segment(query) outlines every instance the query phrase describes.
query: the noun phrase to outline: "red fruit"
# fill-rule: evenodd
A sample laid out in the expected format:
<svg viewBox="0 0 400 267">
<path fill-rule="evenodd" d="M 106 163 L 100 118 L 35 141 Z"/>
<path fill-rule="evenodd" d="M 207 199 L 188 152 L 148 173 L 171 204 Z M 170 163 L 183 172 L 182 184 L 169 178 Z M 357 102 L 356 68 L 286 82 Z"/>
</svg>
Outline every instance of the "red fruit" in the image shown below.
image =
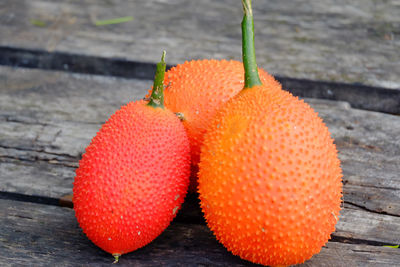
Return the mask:
<svg viewBox="0 0 400 267">
<path fill-rule="evenodd" d="M 153 99 L 156 105 L 151 106 L 145 101 L 130 102 L 112 115 L 92 140 L 80 162 L 76 174 L 73 191 L 74 195 L 73 201 L 77 219 L 85 234 L 98 246 L 104 250 L 116 256 L 135 250 L 147 244 L 157 237 L 169 224 L 176 214 L 185 197 L 189 183 L 190 165 L 190 157 L 189 142 L 183 126 L 174 113 L 162 107 L 162 91 L 160 99 Z"/>
</svg>

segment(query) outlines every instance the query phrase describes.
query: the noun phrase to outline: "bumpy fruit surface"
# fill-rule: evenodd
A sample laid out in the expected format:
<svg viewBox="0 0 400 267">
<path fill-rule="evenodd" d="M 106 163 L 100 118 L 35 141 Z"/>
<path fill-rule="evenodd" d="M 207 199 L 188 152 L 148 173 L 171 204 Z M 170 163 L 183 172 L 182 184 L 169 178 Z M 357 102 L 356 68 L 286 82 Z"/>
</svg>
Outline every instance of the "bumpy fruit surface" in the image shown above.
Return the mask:
<svg viewBox="0 0 400 267">
<path fill-rule="evenodd" d="M 244 72 L 243 65 L 240 61 L 214 60 L 205 60 L 188 61 L 173 68 L 166 72 L 164 83 L 166 85 L 165 92 L 165 106 L 172 111 L 184 115 L 183 123 L 187 131 L 190 142 L 192 163 L 192 170 L 191 181 L 189 191 L 195 191 L 197 186 L 197 178 L 198 164 L 200 156 L 200 148 L 202 144 L 204 134 L 207 130 L 213 117 L 220 106 L 243 89 L 244 81 Z M 264 84 L 270 84 L 274 87 L 280 87 L 280 85 L 273 77 L 263 70 L 259 68 L 260 78 Z"/>
<path fill-rule="evenodd" d="M 73 190 L 73 201 L 77 219 L 81 227 L 90 240 L 104 250 L 115 255 L 120 255 L 137 249 L 147 244 L 157 237 L 169 224 L 174 217 L 184 199 L 189 182 L 190 162 L 189 142 L 183 126 L 177 117 L 172 112 L 159 108 L 149 107 L 145 101 L 139 101 L 130 103 L 120 109 L 104 124 L 88 146 L 76 172 Z"/>
<path fill-rule="evenodd" d="M 199 190 L 202 208 L 208 225 L 218 239 L 228 250 L 246 260 L 267 265 L 289 265 L 301 263 L 318 253 L 323 245 L 328 241 L 338 219 L 342 195 L 341 170 L 336 148 L 324 123 L 308 105 L 282 90 L 274 90 L 265 86 L 256 86 L 244 90 L 228 102 L 221 108 L 205 136 L 201 157 L 199 176 Z"/>
</svg>

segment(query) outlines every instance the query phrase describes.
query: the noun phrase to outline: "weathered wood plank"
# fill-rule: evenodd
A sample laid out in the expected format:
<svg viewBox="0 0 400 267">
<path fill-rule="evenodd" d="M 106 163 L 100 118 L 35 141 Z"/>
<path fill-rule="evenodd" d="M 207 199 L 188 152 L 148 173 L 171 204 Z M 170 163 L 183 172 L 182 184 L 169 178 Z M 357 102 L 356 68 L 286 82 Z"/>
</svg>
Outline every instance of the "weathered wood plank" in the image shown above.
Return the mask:
<svg viewBox="0 0 400 267">
<path fill-rule="evenodd" d="M 71 266 L 81 265 L 90 266 L 106 266 L 112 262 L 112 257 L 95 246 L 87 239 L 78 226 L 72 210 L 53 206 L 5 200 L 0 200 L 0 222 L 3 227 L 0 236 L 0 265 L 5 266 L 23 265 L 48 266 L 54 265 Z M 220 244 L 216 240 L 205 225 L 187 224 L 173 222 L 162 235 L 149 245 L 132 253 L 122 256 L 119 265 L 124 266 L 242 266 L 254 266 L 232 255 Z M 400 250 L 377 246 L 331 242 L 303 266 L 394 266 L 400 261 Z"/>
<path fill-rule="evenodd" d="M 0 66 L 0 147 L 1 175 L 4 183 L 0 184 L 0 190 L 28 194 L 58 197 L 71 191 L 74 170 L 81 154 L 103 122 L 121 105 L 133 99 L 141 98 L 151 85 L 151 81 L 120 79 L 96 76 L 72 74 L 39 70 L 15 69 Z M 400 158 L 397 153 L 400 149 L 400 117 L 384 114 L 353 109 L 346 103 L 308 99 L 306 100 L 317 110 L 327 124 L 337 144 L 344 173 L 344 201 L 372 211 L 400 216 Z"/>
<path fill-rule="evenodd" d="M 343 106 L 340 109 L 334 106 L 328 107 L 320 106 L 320 103 L 328 103 L 328 101 L 322 102 L 311 99 L 307 99 L 323 119 L 335 140 L 338 149 L 344 176 L 344 201 L 373 211 L 391 214 L 400 216 L 400 158 L 399 154 L 400 148 L 400 123 L 399 116 L 386 115 L 375 112 L 368 112 Z"/>
<path fill-rule="evenodd" d="M 172 1 L 157 0 L 139 1 L 108 0 L 94 1 L 88 0 L 82 1 L 15 0 L 0 2 L 0 31 L 1 35 L 0 46 L 5 46 L 108 57 L 116 57 L 155 63 L 161 50 L 167 49 L 169 63 L 176 64 L 188 59 L 207 58 L 228 58 L 240 59 L 241 43 L 239 24 L 242 16 L 241 4 L 238 0 Z M 256 44 L 259 65 L 276 74 L 290 77 L 364 84 L 394 88 L 400 88 L 400 33 L 399 6 L 397 0 L 376 1 L 372 0 L 339 0 L 303 1 L 281 0 L 283 1 L 254 1 L 253 6 L 255 18 Z M 96 20 L 113 18 L 133 15 L 132 22 L 100 27 L 93 25 Z M 33 19 L 40 20 L 46 25 L 40 27 L 29 21 Z"/>
<path fill-rule="evenodd" d="M 79 227 L 74 216 L 74 212 L 70 209 L 16 201 L 0 200 L 0 220 L 2 227 L 0 235 L 0 265 L 5 266 L 75 266 L 79 265 L 92 266 L 110 266 L 114 258 L 98 248 L 88 240 Z M 215 239 L 205 225 L 173 223 L 162 235 L 149 245 L 135 252 L 122 256 L 119 265 L 124 266 L 174 266 L 223 265 L 252 266 L 229 253 Z"/>
<path fill-rule="evenodd" d="M 304 266 L 316 266 L 339 267 L 337 266 L 345 267 L 349 267 L 380 266 L 378 267 L 384 266 L 391 267 L 398 266 L 398 262 L 400 262 L 400 257 L 398 254 L 398 250 L 391 248 L 386 248 L 373 246 L 348 244 L 332 242 L 328 242 L 325 248 L 323 248 L 321 252 L 313 257 L 309 262 L 305 262 Z"/>
<path fill-rule="evenodd" d="M 71 121 L 75 123 L 80 122 L 94 124 L 103 123 L 114 110 L 128 102 L 143 97 L 152 86 L 152 82 L 149 80 L 127 79 L 90 75 L 67 74 L 62 72 L 56 72 L 18 68 L 4 67 L 0 66 L 0 85 L 2 120 L 25 124 L 41 124 L 39 120 L 50 121 Z M 42 122 L 42 126 L 46 126 L 45 122 Z"/>
<path fill-rule="evenodd" d="M 359 210 L 348 208 L 344 208 L 341 212 L 339 221 L 336 227 L 336 232 L 332 235 L 339 240 L 347 240 L 345 239 L 354 240 L 351 242 L 358 242 L 379 245 L 400 244 L 400 236 L 398 232 L 400 228 L 400 216 L 393 216 L 371 212 L 363 210 Z"/>
</svg>

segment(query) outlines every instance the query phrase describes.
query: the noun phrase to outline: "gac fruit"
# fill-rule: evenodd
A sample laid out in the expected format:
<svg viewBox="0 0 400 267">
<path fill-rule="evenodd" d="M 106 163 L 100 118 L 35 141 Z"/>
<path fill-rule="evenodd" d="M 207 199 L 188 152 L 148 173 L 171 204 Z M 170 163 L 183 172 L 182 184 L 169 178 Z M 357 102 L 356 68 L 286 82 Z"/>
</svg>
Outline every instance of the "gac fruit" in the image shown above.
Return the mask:
<svg viewBox="0 0 400 267">
<path fill-rule="evenodd" d="M 187 61 L 172 68 L 166 72 L 164 84 L 166 85 L 165 94 L 165 106 L 172 111 L 176 113 L 181 117 L 189 138 L 191 149 L 192 170 L 189 191 L 194 192 L 197 187 L 197 179 L 198 165 L 200 157 L 200 148 L 202 144 L 204 135 L 208 128 L 213 117 L 220 106 L 238 93 L 243 89 L 244 79 L 244 71 L 242 62 L 231 60 L 205 60 L 199 60 Z M 280 85 L 273 77 L 261 69 L 259 71 L 261 79 L 265 84 L 271 84 L 275 87 L 280 87 Z"/>
<path fill-rule="evenodd" d="M 162 61 L 158 64 L 153 93 L 149 103 L 145 101 L 130 102 L 115 112 L 101 128 L 91 142 L 79 163 L 73 187 L 73 200 L 76 217 L 80 226 L 91 241 L 104 250 L 112 254 L 118 260 L 119 256 L 144 246 L 156 238 L 169 224 L 175 216 L 186 194 L 189 182 L 190 168 L 190 151 L 187 135 L 182 124 L 175 114 L 167 109 L 163 108 L 162 94 L 165 65 L 163 53 Z"/>
<path fill-rule="evenodd" d="M 292 265 L 302 263 L 320 251 L 322 246 L 328 241 L 338 220 L 342 194 L 341 170 L 336 148 L 327 127 L 309 105 L 283 90 L 261 82 L 258 76 L 254 50 L 253 21 L 251 11 L 251 1 L 243 0 L 245 15 L 242 23 L 243 41 L 243 49 L 246 83 L 243 90 L 220 108 L 204 138 L 199 167 L 199 191 L 202 209 L 209 227 L 221 243 L 232 253 L 252 262 L 272 266 Z"/>
</svg>

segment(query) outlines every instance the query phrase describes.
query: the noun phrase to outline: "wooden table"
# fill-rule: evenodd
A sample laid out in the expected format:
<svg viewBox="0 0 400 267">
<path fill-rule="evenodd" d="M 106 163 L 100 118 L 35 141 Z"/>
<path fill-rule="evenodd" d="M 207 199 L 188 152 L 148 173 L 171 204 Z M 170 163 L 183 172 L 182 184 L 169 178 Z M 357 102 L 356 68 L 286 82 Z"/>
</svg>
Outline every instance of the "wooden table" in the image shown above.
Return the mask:
<svg viewBox="0 0 400 267">
<path fill-rule="evenodd" d="M 75 169 L 84 150 L 103 122 L 123 104 L 143 97 L 150 86 L 155 64 L 163 49 L 167 49 L 167 60 L 170 65 L 197 58 L 240 59 L 240 35 L 241 5 L 239 0 L 200 1 L 166 0 L 131 1 L 115 0 L 56 1 L 44 0 L 4 0 L 0 5 L 0 266 L 103 266 L 112 263 L 112 257 L 95 246 L 87 239 L 78 226 L 72 209 L 60 203 L 60 197 L 71 193 Z M 282 0 L 278 1 L 253 1 L 256 27 L 256 46 L 259 65 L 276 75 L 287 90 L 306 98 L 324 120 L 336 141 L 344 174 L 344 205 L 336 231 L 322 251 L 303 265 L 308 266 L 400 266 L 400 249 L 384 246 L 400 244 L 400 105 L 400 6 L 398 1 L 346 0 L 328 1 Z M 119 264 L 125 266 L 248 266 L 252 265 L 230 254 L 215 239 L 202 218 L 196 195 L 189 195 L 179 215 L 165 232 L 148 246 L 122 257 Z M 132 15 L 133 21 L 114 25 L 96 26 L 95 21 Z"/>
</svg>

